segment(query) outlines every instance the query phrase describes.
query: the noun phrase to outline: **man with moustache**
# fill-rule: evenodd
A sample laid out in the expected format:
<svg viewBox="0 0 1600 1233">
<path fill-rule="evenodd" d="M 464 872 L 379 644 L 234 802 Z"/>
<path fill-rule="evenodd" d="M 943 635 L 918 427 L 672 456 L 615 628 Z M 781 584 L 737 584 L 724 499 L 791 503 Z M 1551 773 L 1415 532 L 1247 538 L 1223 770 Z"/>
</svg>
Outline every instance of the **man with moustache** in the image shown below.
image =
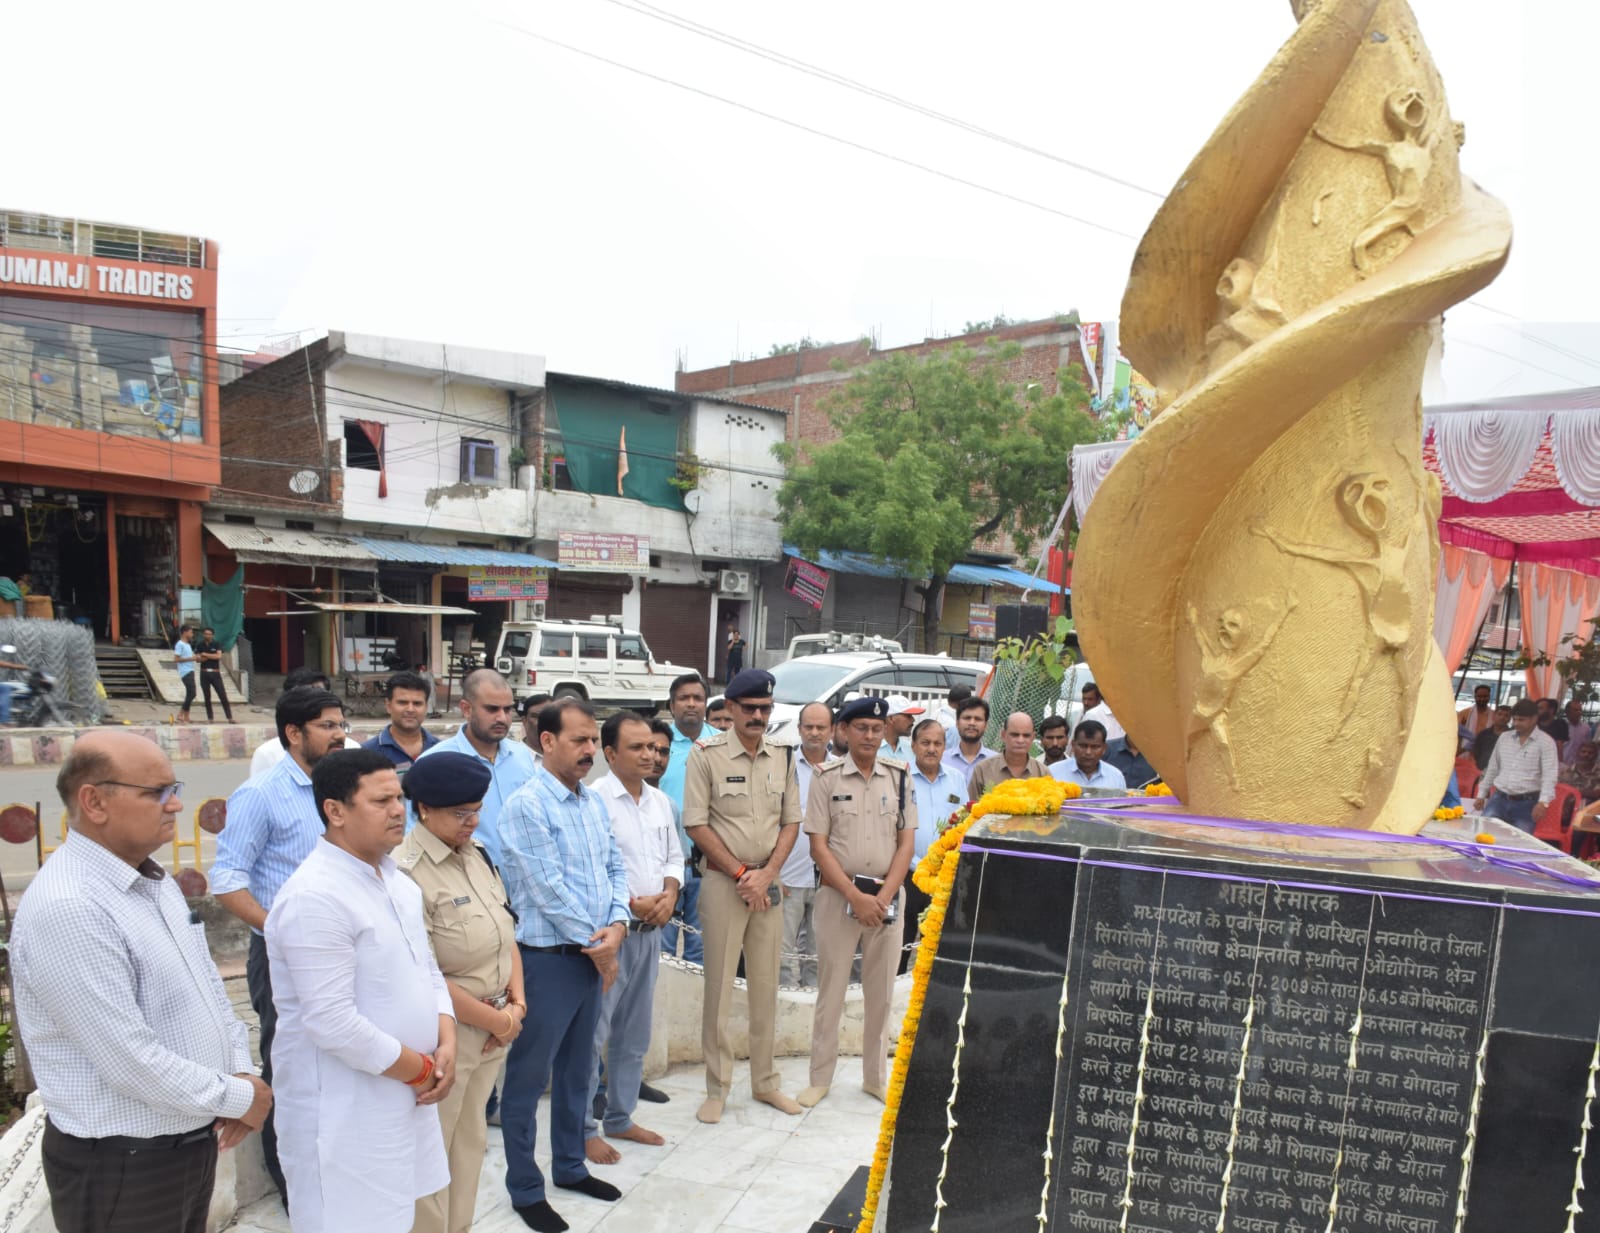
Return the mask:
<svg viewBox="0 0 1600 1233">
<path fill-rule="evenodd" d="M 503 676 L 491 668 L 479 668 L 463 678 L 460 708 L 463 722 L 456 733 L 425 750 L 421 757 L 448 750 L 472 756 L 491 771 L 491 782 L 480 809 L 480 822 L 475 836 L 498 866 L 502 859 L 498 820 L 504 805 L 539 769 L 530 750 L 521 742 L 508 737 L 517 708 L 513 692 Z M 408 829 L 415 821 L 408 817 Z"/>
<path fill-rule="evenodd" d="M 275 717 L 284 757 L 234 791 L 227 801 L 227 824 L 219 836 L 211 878 L 211 891 L 217 902 L 251 928 L 246 975 L 251 1003 L 259 1019 L 262 1078 L 270 1084 L 274 1073 L 272 1053 L 277 1020 L 269 958 L 263 928 L 277 893 L 316 846 L 324 829 L 313 791 L 312 771 L 326 756 L 344 747 L 347 729 L 341 700 L 333 693 L 307 686 L 288 691 L 278 699 Z M 268 1170 L 287 1207 L 287 1187 L 277 1158 L 275 1121 L 270 1114 L 262 1129 L 262 1145 Z"/>
<path fill-rule="evenodd" d="M 534 1159 L 539 1099 L 549 1082 L 552 1173 L 555 1186 L 613 1202 L 622 1192 L 587 1172 L 584 1129 L 595 1070 L 595 1037 L 602 997 L 619 974 L 618 952 L 628 936 L 631 914 L 628 873 L 603 798 L 583 782 L 593 767 L 599 735 L 593 708 L 581 699 L 562 698 L 545 707 L 537 717 L 545 763 L 506 804 L 502 814 L 502 871 L 517 922 L 526 1000 L 533 1012 L 511 1048 L 504 1077 L 501 1116 L 507 1166 L 506 1184 L 515 1212 L 535 1233 L 562 1233 L 569 1225 L 546 1200 L 545 1176 Z"/>
<path fill-rule="evenodd" d="M 519 707 L 522 720 L 522 732 L 523 742 L 532 753 L 536 765 L 542 764 L 542 752 L 540 747 L 537 726 L 537 714 L 552 701 L 551 695 L 542 692 L 527 696 L 521 702 Z"/>
<path fill-rule="evenodd" d="M 1050 773 L 1040 760 L 1030 755 L 1034 737 L 1034 725 L 1031 717 L 1025 712 L 1014 712 L 1008 716 L 1002 734 L 1003 752 L 1000 756 L 981 760 L 968 779 L 969 799 L 978 800 L 992 787 L 1009 778 L 1040 778 Z"/>
<path fill-rule="evenodd" d="M 952 748 L 948 743 L 943 763 L 966 783 L 979 763 L 997 756 L 996 752 L 981 744 L 990 718 L 990 706 L 985 698 L 971 696 L 957 704 L 957 740 Z"/>
<path fill-rule="evenodd" d="M 792 750 L 765 741 L 775 680 L 770 673 L 751 668 L 729 681 L 725 695 L 736 722 L 733 730 L 706 738 L 690 755 L 685 780 L 683 825 L 703 853 L 701 903 L 706 958 L 702 1020 L 707 1096 L 695 1115 L 703 1124 L 720 1122 L 733 1079 L 733 1043 L 728 1024 L 735 974 L 742 954 L 747 984 L 752 1097 L 792 1116 L 802 1108 L 779 1088 L 780 1076 L 774 1060 L 777 998 L 783 928 L 779 874 L 797 838 L 801 811 Z"/>
</svg>

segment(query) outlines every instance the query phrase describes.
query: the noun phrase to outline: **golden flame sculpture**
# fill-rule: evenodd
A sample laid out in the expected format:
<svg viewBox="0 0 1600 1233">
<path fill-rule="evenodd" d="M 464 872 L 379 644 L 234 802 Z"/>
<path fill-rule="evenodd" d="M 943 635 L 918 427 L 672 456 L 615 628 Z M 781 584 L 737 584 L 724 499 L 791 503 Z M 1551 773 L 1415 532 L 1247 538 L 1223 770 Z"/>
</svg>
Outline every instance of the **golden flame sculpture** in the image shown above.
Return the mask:
<svg viewBox="0 0 1600 1233">
<path fill-rule="evenodd" d="M 1421 375 L 1444 309 L 1488 285 L 1507 259 L 1511 226 L 1504 208 L 1459 174 L 1461 135 L 1410 9 L 1400 0 L 1300 0 L 1297 29 L 1185 171 L 1140 242 L 1121 309 L 1122 348 L 1158 390 L 1159 415 L 1102 482 L 1077 546 L 1073 587 L 1081 644 L 1114 711 L 1191 812 L 1415 833 L 1433 813 L 1449 776 L 1457 740 L 1450 688 L 1431 632 L 1440 490 L 1421 462 Z"/>
</svg>

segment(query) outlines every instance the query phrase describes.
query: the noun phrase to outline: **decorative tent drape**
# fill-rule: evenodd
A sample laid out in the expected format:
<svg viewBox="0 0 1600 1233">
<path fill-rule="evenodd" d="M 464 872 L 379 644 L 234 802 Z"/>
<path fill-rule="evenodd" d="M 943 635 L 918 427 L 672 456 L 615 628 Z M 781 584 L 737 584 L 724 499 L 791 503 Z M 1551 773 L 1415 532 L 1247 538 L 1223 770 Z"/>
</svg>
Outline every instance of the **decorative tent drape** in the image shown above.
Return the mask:
<svg viewBox="0 0 1600 1233">
<path fill-rule="evenodd" d="M 1570 645 L 1562 640 L 1572 634 L 1585 641 L 1595 630 L 1588 623 L 1600 609 L 1600 579 L 1536 564 L 1523 567 L 1519 589 L 1521 600 L 1521 626 L 1525 650 L 1534 653 L 1543 652 L 1552 661 L 1547 666 L 1528 668 L 1525 673 L 1530 696 L 1535 698 L 1556 697 L 1562 685 L 1554 661 L 1570 653 Z"/>
<path fill-rule="evenodd" d="M 377 494 L 379 498 L 387 498 L 386 463 L 384 444 L 386 425 L 376 421 L 356 420 L 355 422 L 372 445 L 377 454 L 379 479 Z"/>
<path fill-rule="evenodd" d="M 1507 585 L 1511 562 L 1459 547 L 1444 545 L 1440 557 L 1434 618 L 1434 637 L 1444 655 L 1445 668 L 1453 675 L 1469 651 L 1494 596 Z"/>
<path fill-rule="evenodd" d="M 1080 526 L 1099 485 L 1131 443 L 1126 440 L 1106 443 L 1075 446 L 1072 452 L 1072 497 L 1075 515 Z"/>
<path fill-rule="evenodd" d="M 1486 503 L 1504 497 L 1531 467 L 1549 421 L 1546 416 L 1514 412 L 1482 411 L 1472 413 L 1430 416 L 1425 419 L 1432 431 L 1442 476 L 1452 490 L 1466 501 Z"/>
</svg>

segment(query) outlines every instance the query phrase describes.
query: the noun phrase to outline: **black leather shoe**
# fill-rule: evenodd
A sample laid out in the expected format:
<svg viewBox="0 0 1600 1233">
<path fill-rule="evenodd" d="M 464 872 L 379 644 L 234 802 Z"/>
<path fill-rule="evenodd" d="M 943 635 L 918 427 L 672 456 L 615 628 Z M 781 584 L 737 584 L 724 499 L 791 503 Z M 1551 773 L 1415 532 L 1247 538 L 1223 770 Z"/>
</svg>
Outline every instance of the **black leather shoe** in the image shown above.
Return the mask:
<svg viewBox="0 0 1600 1233">
<path fill-rule="evenodd" d="M 639 1093 L 639 1099 L 646 1102 L 660 1104 L 668 1103 L 670 1099 L 668 1094 L 646 1083 L 641 1082 Z"/>
</svg>

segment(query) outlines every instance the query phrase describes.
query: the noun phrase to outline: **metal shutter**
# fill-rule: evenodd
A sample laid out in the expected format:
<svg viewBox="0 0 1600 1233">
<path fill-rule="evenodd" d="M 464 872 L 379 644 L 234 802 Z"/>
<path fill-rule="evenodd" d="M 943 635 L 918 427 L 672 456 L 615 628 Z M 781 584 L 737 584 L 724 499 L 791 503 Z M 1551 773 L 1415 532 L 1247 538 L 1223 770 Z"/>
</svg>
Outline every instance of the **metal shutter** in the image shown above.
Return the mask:
<svg viewBox="0 0 1600 1233">
<path fill-rule="evenodd" d="M 641 630 L 656 660 L 669 662 L 685 669 L 693 669 L 705 676 L 709 676 L 706 658 L 711 629 L 713 593 L 710 588 L 696 586 L 650 585 L 645 590 L 642 603 Z"/>
<path fill-rule="evenodd" d="M 570 579 L 564 575 L 558 575 L 552 582 L 550 597 L 547 603 L 547 619 L 560 620 L 586 620 L 592 615 L 621 615 L 623 592 L 619 584 L 597 584 L 589 580 Z"/>
</svg>

